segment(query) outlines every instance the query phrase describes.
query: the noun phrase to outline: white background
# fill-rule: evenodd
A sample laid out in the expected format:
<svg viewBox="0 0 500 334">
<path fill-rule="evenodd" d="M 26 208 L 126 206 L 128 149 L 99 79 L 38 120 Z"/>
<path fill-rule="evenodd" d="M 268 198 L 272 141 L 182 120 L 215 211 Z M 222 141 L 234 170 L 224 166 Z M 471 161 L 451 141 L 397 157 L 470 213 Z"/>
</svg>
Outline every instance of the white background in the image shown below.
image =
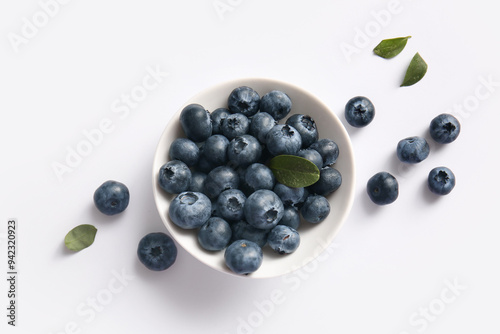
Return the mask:
<svg viewBox="0 0 500 334">
<path fill-rule="evenodd" d="M 46 23 L 39 1 L 3 1 L 0 5 L 0 153 L 1 268 L 6 268 L 6 219 L 13 217 L 19 219 L 19 245 L 18 328 L 6 326 L 7 281 L 1 278 L 1 331 L 27 333 L 316 333 L 321 332 L 386 334 L 499 332 L 500 297 L 498 191 L 498 135 L 500 92 L 500 54 L 498 9 L 491 0 L 465 1 L 398 0 L 328 1 L 201 0 L 191 1 L 118 1 L 72 0 L 55 8 Z M 343 109 L 347 100 L 356 95 L 367 95 L 378 109 L 375 119 L 367 128 L 355 129 L 346 125 L 354 147 L 357 166 L 356 196 L 352 211 L 329 251 L 322 254 L 322 260 L 283 278 L 253 280 L 224 275 L 202 265 L 181 248 L 174 267 L 161 273 L 147 271 L 136 259 L 136 244 L 148 232 L 165 231 L 152 197 L 151 166 L 158 139 L 173 113 L 191 96 L 215 83 L 243 77 L 267 77 L 286 81 L 305 88 L 324 101 L 344 122 Z M 456 142 L 446 146 L 432 144 L 429 159 L 409 168 L 396 161 L 395 144 L 406 136 L 426 134 L 431 118 L 448 111 L 460 118 L 463 130 Z M 95 211 L 91 195 L 100 184 L 111 178 L 125 183 L 131 191 L 131 204 L 122 215 L 110 218 Z M 391 206 L 377 207 L 370 202 L 364 188 L 369 177 L 380 170 L 392 171 L 400 183 L 400 197 Z M 53 168 L 54 163 L 64 164 L 68 154 L 85 140 L 84 132 L 96 129 L 105 118 L 110 120 L 113 129 L 59 180 Z M 115 113 L 112 104 L 124 106 L 120 99 L 141 84 L 149 68 L 169 73 L 129 114 Z M 442 164 L 454 170 L 458 183 L 450 195 L 439 198 L 429 193 L 425 182 L 429 170 Z M 94 245 L 74 255 L 64 249 L 63 238 L 74 225 L 92 223 L 99 229 Z M 405 50 L 391 61 L 373 55 L 372 50 L 381 39 L 412 35 Z M 410 59 L 418 51 L 430 66 L 424 79 L 412 87 L 399 87 Z M 27 21 L 40 25 L 35 31 L 26 29 Z M 214 5 L 226 4 L 226 12 L 217 11 Z M 354 53 L 349 55 L 341 50 L 349 45 Z M 15 36 L 23 39 L 21 44 L 11 43 Z"/>
</svg>

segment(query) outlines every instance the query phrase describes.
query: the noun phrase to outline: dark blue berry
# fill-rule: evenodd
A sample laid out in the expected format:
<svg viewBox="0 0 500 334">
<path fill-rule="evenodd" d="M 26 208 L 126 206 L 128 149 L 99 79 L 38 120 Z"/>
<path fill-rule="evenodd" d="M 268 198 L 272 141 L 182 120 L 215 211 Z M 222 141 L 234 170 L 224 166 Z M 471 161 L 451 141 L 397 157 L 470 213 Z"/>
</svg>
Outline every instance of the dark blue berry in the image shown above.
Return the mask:
<svg viewBox="0 0 500 334">
<path fill-rule="evenodd" d="M 287 119 L 286 123 L 294 128 L 298 131 L 301 136 L 302 142 L 302 148 L 306 148 L 313 144 L 313 143 L 317 141 L 319 136 L 315 121 L 312 117 L 308 115 L 298 114 L 294 114 Z"/>
<path fill-rule="evenodd" d="M 386 205 L 394 202 L 397 198 L 399 194 L 399 188 L 398 183 L 395 177 L 391 174 L 387 172 L 379 172 L 370 178 L 367 183 L 367 192 L 370 198 L 375 204 L 382 205 Z"/>
<path fill-rule="evenodd" d="M 459 122 L 453 115 L 447 114 L 440 114 L 431 121 L 429 130 L 431 136 L 436 142 L 444 144 L 454 142 L 452 141 L 456 140 L 460 132 L 461 127 Z"/>
<path fill-rule="evenodd" d="M 200 244 L 205 250 L 214 251 L 219 251 L 225 248 L 229 244 L 231 237 L 232 233 L 230 225 L 223 219 L 218 217 L 212 217 L 199 229 L 197 237 Z"/>
<path fill-rule="evenodd" d="M 196 165 L 198 162 L 200 154 L 200 151 L 197 145 L 192 140 L 185 138 L 176 138 L 172 143 L 169 150 L 169 155 L 171 160 L 179 160 L 183 162 L 190 167 Z"/>
<path fill-rule="evenodd" d="M 290 125 L 278 124 L 269 131 L 266 136 L 266 144 L 267 148 L 271 154 L 275 156 L 284 154 L 291 155 L 296 155 L 300 149 L 302 144 L 302 140 L 300 135 L 298 131 Z"/>
<path fill-rule="evenodd" d="M 363 127 L 371 123 L 375 115 L 375 109 L 373 103 L 367 98 L 363 96 L 357 96 L 350 99 L 347 103 L 345 107 L 345 116 L 346 120 L 351 126 L 358 127 Z"/>
<path fill-rule="evenodd" d="M 140 262 L 147 268 L 153 271 L 162 271 L 167 269 L 175 263 L 177 255 L 177 248 L 172 238 L 164 233 L 158 232 L 156 233 L 150 233 L 143 237 L 138 244 L 137 253 Z"/>
<path fill-rule="evenodd" d="M 174 224 L 184 229 L 192 229 L 200 227 L 211 217 L 211 212 L 212 212 L 210 199 L 202 193 L 196 192 L 183 192 L 176 196 L 169 206 L 169 217 Z"/>
<path fill-rule="evenodd" d="M 310 195 L 302 206 L 300 212 L 303 218 L 307 221 L 311 223 L 320 223 L 326 219 L 330 212 L 330 205 L 328 201 L 324 196 L 318 195 Z"/>
<path fill-rule="evenodd" d="M 430 148 L 427 142 L 423 137 L 413 136 L 401 140 L 398 143 L 396 151 L 398 157 L 400 161 L 407 163 L 418 163 L 424 160 L 429 156 Z"/>
<path fill-rule="evenodd" d="M 249 87 L 245 86 L 241 86 L 233 90 L 230 94 L 228 98 L 228 106 L 229 110 L 233 113 L 240 113 L 248 117 L 250 117 L 254 115 L 258 112 L 260 104 L 260 96 L 256 91 Z"/>
<path fill-rule="evenodd" d="M 277 90 L 273 90 L 262 97 L 260 104 L 260 108 L 261 112 L 265 112 L 271 115 L 274 119 L 278 121 L 284 118 L 288 115 L 291 110 L 292 106 L 292 102 L 289 96 L 285 93 Z"/>
<path fill-rule="evenodd" d="M 268 236 L 268 245 L 275 251 L 280 254 L 288 254 L 292 253 L 299 247 L 300 243 L 300 237 L 298 232 L 294 229 L 288 226 L 282 225 L 278 225 L 272 229 Z"/>
<path fill-rule="evenodd" d="M 227 267 L 236 274 L 245 275 L 255 272 L 261 266 L 263 259 L 263 253 L 261 248 L 254 242 L 247 240 L 237 240 L 227 247 L 224 256 Z"/>
<path fill-rule="evenodd" d="M 325 138 L 318 141 L 312 144 L 309 148 L 315 150 L 322 156 L 323 160 L 323 167 L 325 167 L 333 164 L 336 162 L 339 155 L 339 148 L 337 144 L 333 140 Z"/>
<path fill-rule="evenodd" d="M 159 173 L 159 184 L 162 189 L 169 193 L 173 194 L 177 194 L 183 192 L 187 190 L 190 184 L 192 174 L 190 170 L 186 164 L 181 161 L 177 160 L 173 160 L 168 162 L 161 166 Z"/>
<path fill-rule="evenodd" d="M 209 112 L 199 104 L 190 104 L 184 108 L 181 112 L 180 119 L 181 126 L 185 133 L 187 137 L 195 142 L 201 142 L 206 140 L 212 133 L 212 124 Z"/>
<path fill-rule="evenodd" d="M 127 207 L 129 203 L 130 196 L 128 188 L 122 183 L 112 180 L 108 180 L 98 187 L 94 193 L 93 199 L 96 207 L 99 211 L 107 215 L 114 215 L 123 212 Z"/>
<path fill-rule="evenodd" d="M 429 172 L 428 179 L 428 186 L 431 191 L 432 192 L 439 195 L 447 195 L 452 191 L 455 186 L 456 180 L 454 173 L 450 169 L 446 167 L 436 167 Z"/>
</svg>

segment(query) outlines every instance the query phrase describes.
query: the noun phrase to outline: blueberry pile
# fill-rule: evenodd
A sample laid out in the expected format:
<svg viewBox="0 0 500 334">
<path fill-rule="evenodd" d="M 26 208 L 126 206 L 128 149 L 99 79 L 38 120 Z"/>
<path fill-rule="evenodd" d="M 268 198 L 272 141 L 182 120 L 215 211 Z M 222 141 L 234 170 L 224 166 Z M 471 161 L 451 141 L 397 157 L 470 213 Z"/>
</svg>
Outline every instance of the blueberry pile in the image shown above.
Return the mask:
<svg viewBox="0 0 500 334">
<path fill-rule="evenodd" d="M 248 274 L 257 270 L 263 263 L 263 247 L 268 247 L 279 254 L 289 254 L 294 252 L 300 244 L 299 227 L 301 220 L 315 224 L 323 222 L 330 212 L 330 205 L 325 196 L 335 191 L 341 186 L 342 177 L 339 171 L 333 167 L 339 155 L 339 148 L 332 139 L 320 139 L 315 122 L 312 117 L 304 114 L 294 114 L 288 117 L 292 108 L 292 101 L 285 92 L 273 90 L 261 97 L 255 90 L 246 86 L 236 87 L 229 95 L 226 107 L 219 108 L 210 113 L 200 104 L 190 104 L 181 111 L 180 122 L 186 138 L 178 138 L 172 142 L 168 153 L 170 160 L 159 169 L 158 184 L 167 193 L 176 195 L 169 207 L 168 214 L 171 221 L 181 228 L 195 230 L 199 244 L 203 249 L 213 252 L 224 250 L 225 263 L 229 269 L 238 274 Z M 276 181 L 274 174 L 267 165 L 270 159 L 279 155 L 293 155 L 308 159 L 316 165 L 320 172 L 320 179 L 309 187 L 293 188 Z"/>
<path fill-rule="evenodd" d="M 383 171 L 377 173 L 370 178 L 367 183 L 367 192 L 369 197 L 375 204 L 382 205 L 386 205 L 392 203 L 398 198 L 399 192 L 399 186 L 396 178 L 388 172 Z M 396 155 L 401 162 L 411 164 L 416 164 L 421 162 L 429 156 L 430 148 L 428 143 L 425 138 L 418 136 L 412 136 L 399 141 L 396 148 Z M 429 134 L 434 141 L 440 144 L 447 144 L 456 140 L 460 132 L 460 123 L 453 115 L 447 114 L 440 114 L 433 119 L 429 126 Z M 368 98 L 362 96 L 358 96 L 349 100 L 346 105 L 344 114 L 347 122 L 354 127 L 363 127 L 369 124 L 373 120 L 375 113 L 375 109 L 372 103 Z M 450 193 L 454 187 L 456 182 L 454 173 L 448 167 L 436 167 L 430 171 L 427 181 L 428 187 L 431 192 L 440 195 L 446 195 Z"/>
</svg>

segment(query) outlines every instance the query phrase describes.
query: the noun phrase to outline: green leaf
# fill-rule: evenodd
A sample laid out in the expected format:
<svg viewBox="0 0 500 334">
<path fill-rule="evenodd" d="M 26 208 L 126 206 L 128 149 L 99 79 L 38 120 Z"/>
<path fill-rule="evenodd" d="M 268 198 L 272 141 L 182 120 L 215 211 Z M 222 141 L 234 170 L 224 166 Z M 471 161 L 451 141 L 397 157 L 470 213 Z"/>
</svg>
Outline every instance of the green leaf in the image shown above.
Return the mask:
<svg viewBox="0 0 500 334">
<path fill-rule="evenodd" d="M 289 155 L 280 155 L 271 159 L 269 166 L 276 178 L 278 182 L 291 187 L 297 188 L 302 187 L 306 187 L 313 184 L 319 180 L 320 172 L 317 166 L 307 159 L 301 157 Z"/>
<path fill-rule="evenodd" d="M 383 58 L 388 59 L 392 58 L 396 56 L 403 50 L 406 45 L 408 40 L 411 36 L 401 37 L 389 39 L 382 40 L 373 50 L 375 54 Z"/>
<path fill-rule="evenodd" d="M 419 54 L 418 51 L 411 61 L 406 72 L 405 77 L 400 87 L 406 86 L 410 86 L 416 83 L 422 79 L 426 73 L 428 67 L 426 63 Z"/>
<path fill-rule="evenodd" d="M 79 251 L 88 247 L 94 242 L 95 236 L 98 230 L 94 226 L 87 224 L 83 224 L 76 227 L 69 231 L 65 237 L 65 244 L 68 249 L 75 251 Z"/>
</svg>

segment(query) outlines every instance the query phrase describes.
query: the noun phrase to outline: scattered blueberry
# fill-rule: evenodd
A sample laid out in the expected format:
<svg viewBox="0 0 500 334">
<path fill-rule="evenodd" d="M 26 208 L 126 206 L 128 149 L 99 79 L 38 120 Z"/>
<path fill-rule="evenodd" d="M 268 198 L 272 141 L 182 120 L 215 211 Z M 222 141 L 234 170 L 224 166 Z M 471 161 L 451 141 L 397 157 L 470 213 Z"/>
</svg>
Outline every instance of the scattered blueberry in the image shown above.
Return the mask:
<svg viewBox="0 0 500 334">
<path fill-rule="evenodd" d="M 251 125 L 250 123 L 249 133 L 258 139 L 261 143 L 265 144 L 266 140 L 266 136 L 269 131 L 277 124 L 276 120 L 269 114 L 264 112 L 260 112 L 252 117 Z"/>
<path fill-rule="evenodd" d="M 342 177 L 340 172 L 336 169 L 332 167 L 326 167 L 320 169 L 320 177 L 318 181 L 309 187 L 309 190 L 313 193 L 325 196 L 337 190 L 341 186 L 342 182 Z"/>
<path fill-rule="evenodd" d="M 322 156 L 323 160 L 323 167 L 325 167 L 333 164 L 336 162 L 339 155 L 339 148 L 337 144 L 333 140 L 324 138 L 312 144 L 309 148 L 315 150 Z"/>
<path fill-rule="evenodd" d="M 374 175 L 368 180 L 367 185 L 367 192 L 370 198 L 375 204 L 382 205 L 386 205 L 394 202 L 397 198 L 399 194 L 399 188 L 398 183 L 395 177 L 391 174 L 387 172 L 379 172 Z"/>
<path fill-rule="evenodd" d="M 177 160 L 172 160 L 161 166 L 159 173 L 159 184 L 162 189 L 169 193 L 173 194 L 177 194 L 183 192 L 187 190 L 190 184 L 192 174 L 190 170 L 186 164 L 181 161 Z"/>
<path fill-rule="evenodd" d="M 237 221 L 243 219 L 244 215 L 244 208 L 246 197 L 241 190 L 235 189 L 224 190 L 218 197 L 217 200 L 218 213 L 220 217 L 228 221 Z"/>
<path fill-rule="evenodd" d="M 289 206 L 285 206 L 284 210 L 284 214 L 278 225 L 283 225 L 291 227 L 296 230 L 297 230 L 300 224 L 300 216 L 299 212 L 295 207 Z"/>
<path fill-rule="evenodd" d="M 401 140 L 398 143 L 396 151 L 398 157 L 400 161 L 407 163 L 418 163 L 424 160 L 429 156 L 430 148 L 427 142 L 423 137 L 413 136 Z"/>
<path fill-rule="evenodd" d="M 211 113 L 212 127 L 212 134 L 222 134 L 222 125 L 225 118 L 231 114 L 229 110 L 225 108 L 218 108 Z"/>
<path fill-rule="evenodd" d="M 254 137 L 250 135 L 243 135 L 235 138 L 229 143 L 227 151 L 227 155 L 230 162 L 237 166 L 245 167 L 251 164 L 256 163 L 260 159 L 262 151 L 262 147 L 258 140 Z"/>
<path fill-rule="evenodd" d="M 250 125 L 249 119 L 244 115 L 240 113 L 235 113 L 237 114 L 232 114 L 226 117 L 223 122 L 222 128 L 222 134 L 227 137 L 227 139 L 231 140 L 237 136 L 241 136 L 248 133 Z"/>
<path fill-rule="evenodd" d="M 287 119 L 286 123 L 294 128 L 298 131 L 301 136 L 302 142 L 302 148 L 306 148 L 308 147 L 317 141 L 319 136 L 315 121 L 312 117 L 308 115 L 298 114 L 294 114 Z"/>
<path fill-rule="evenodd" d="M 356 127 L 363 127 L 371 123 L 375 115 L 375 109 L 373 103 L 367 98 L 363 96 L 357 96 L 350 99 L 347 103 L 345 107 L 345 116 L 346 120 L 351 126 Z"/>
<path fill-rule="evenodd" d="M 169 151 L 169 155 L 171 160 L 179 160 L 183 162 L 190 167 L 196 165 L 198 161 L 200 155 L 200 151 L 197 145 L 192 140 L 185 138 L 178 138 L 173 141 L 170 147 Z"/>
<path fill-rule="evenodd" d="M 236 171 L 230 167 L 226 166 L 220 166 L 215 168 L 211 171 L 208 174 L 204 184 L 204 192 L 209 198 L 213 199 L 217 198 L 222 191 L 229 189 L 237 189 L 239 185 L 239 177 Z"/>
<path fill-rule="evenodd" d="M 328 201 L 324 196 L 318 195 L 310 195 L 302 206 L 300 212 L 303 218 L 307 221 L 311 223 L 320 223 L 326 219 L 330 212 L 330 205 Z"/>
<path fill-rule="evenodd" d="M 439 195 L 447 195 L 452 191 L 455 186 L 456 180 L 454 173 L 450 169 L 446 167 L 436 167 L 429 172 L 428 179 L 428 186 L 431 191 L 432 192 Z"/>
<path fill-rule="evenodd" d="M 261 248 L 254 242 L 247 240 L 237 240 L 227 247 L 224 256 L 227 267 L 236 274 L 246 275 L 256 271 L 261 266 L 263 259 L 263 253 Z"/>
<path fill-rule="evenodd" d="M 275 156 L 283 154 L 296 155 L 300 149 L 302 144 L 302 140 L 300 135 L 298 131 L 291 126 L 282 124 L 278 124 L 269 131 L 266 136 L 266 142 L 267 148 L 271 154 Z"/>
<path fill-rule="evenodd" d="M 216 167 L 217 166 L 221 166 L 226 164 L 228 160 L 227 151 L 229 144 L 229 140 L 225 136 L 218 134 L 210 136 L 204 143 L 202 153 L 204 157 L 208 162 L 212 166 Z"/>
<path fill-rule="evenodd" d="M 288 115 L 291 110 L 292 102 L 289 96 L 285 93 L 277 90 L 273 90 L 262 97 L 260 104 L 260 108 L 261 112 L 265 112 L 271 115 L 274 119 L 278 121 L 284 118 Z"/>
<path fill-rule="evenodd" d="M 454 142 L 452 141 L 456 140 L 460 132 L 461 127 L 459 122 L 453 115 L 449 114 L 440 114 L 433 119 L 430 124 L 430 135 L 436 142 L 444 144 Z"/>
<path fill-rule="evenodd" d="M 273 191 L 262 189 L 255 192 L 248 197 L 245 203 L 244 214 L 247 222 L 257 228 L 266 229 L 270 229 L 277 225 L 284 213 L 284 207 L 282 202 L 278 196 Z"/>
<path fill-rule="evenodd" d="M 123 212 L 127 207 L 129 203 L 130 196 L 128 188 L 124 184 L 117 181 L 109 180 L 99 186 L 94 193 L 93 197 L 94 203 L 97 209 L 102 213 L 106 215 L 114 215 Z"/>
<path fill-rule="evenodd" d="M 231 239 L 232 233 L 230 225 L 223 219 L 218 217 L 212 217 L 198 230 L 198 240 L 202 248 L 206 250 L 213 251 L 219 251 L 225 248 L 229 243 Z"/>
<path fill-rule="evenodd" d="M 176 196 L 169 206 L 169 216 L 174 224 L 184 229 L 191 229 L 201 227 L 211 216 L 212 211 L 210 199 L 202 193 L 196 192 L 183 192 Z"/>
<path fill-rule="evenodd" d="M 258 112 L 260 104 L 260 96 L 256 91 L 249 87 L 245 86 L 241 86 L 233 90 L 230 94 L 228 98 L 228 106 L 229 110 L 233 113 L 240 113 L 248 117 L 250 117 L 254 115 Z"/>
<path fill-rule="evenodd" d="M 268 245 L 275 251 L 280 254 L 288 254 L 292 253 L 299 247 L 300 243 L 300 237 L 298 232 L 294 229 L 288 226 L 282 225 L 278 225 L 272 229 L 268 236 Z"/>
<path fill-rule="evenodd" d="M 190 104 L 184 108 L 181 112 L 180 119 L 181 126 L 185 133 L 187 137 L 195 142 L 201 142 L 207 139 L 212 133 L 212 124 L 209 112 L 199 104 Z"/>
<path fill-rule="evenodd" d="M 141 239 L 138 245 L 137 254 L 140 261 L 145 267 L 153 271 L 162 271 L 167 269 L 175 263 L 177 255 L 177 248 L 172 238 L 164 233 L 157 232 L 155 233 L 149 233 Z"/>
</svg>

